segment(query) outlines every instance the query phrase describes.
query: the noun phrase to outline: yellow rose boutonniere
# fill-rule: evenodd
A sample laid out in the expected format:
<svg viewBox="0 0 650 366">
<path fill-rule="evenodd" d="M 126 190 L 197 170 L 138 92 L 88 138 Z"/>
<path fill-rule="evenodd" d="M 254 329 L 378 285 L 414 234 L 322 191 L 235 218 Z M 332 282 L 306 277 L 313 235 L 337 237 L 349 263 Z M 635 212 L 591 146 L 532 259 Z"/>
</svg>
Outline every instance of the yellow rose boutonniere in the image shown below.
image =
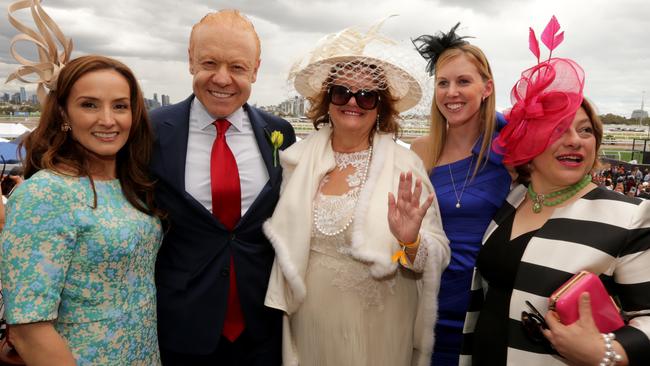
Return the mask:
<svg viewBox="0 0 650 366">
<path fill-rule="evenodd" d="M 284 140 L 284 136 L 281 132 L 276 130 L 277 131 L 273 131 L 270 135 L 270 140 L 271 144 L 273 147 L 274 167 L 277 167 L 278 161 L 278 150 L 282 145 Z"/>
</svg>

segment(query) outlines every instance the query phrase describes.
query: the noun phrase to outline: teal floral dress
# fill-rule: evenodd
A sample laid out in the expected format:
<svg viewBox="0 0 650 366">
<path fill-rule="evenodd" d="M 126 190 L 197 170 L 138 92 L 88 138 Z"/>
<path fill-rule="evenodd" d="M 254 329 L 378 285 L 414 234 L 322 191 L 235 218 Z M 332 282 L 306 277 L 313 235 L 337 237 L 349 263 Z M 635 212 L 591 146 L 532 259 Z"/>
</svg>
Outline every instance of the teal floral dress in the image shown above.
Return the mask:
<svg viewBox="0 0 650 366">
<path fill-rule="evenodd" d="M 9 324 L 20 324 L 52 320 L 55 328 L 66 340 L 78 365 L 160 365 L 157 337 L 154 274 L 154 262 L 161 243 L 162 233 L 160 221 L 137 210 L 124 197 L 118 180 L 96 181 L 97 207 L 93 209 L 93 195 L 89 179 L 63 176 L 48 170 L 40 170 L 16 189 L 7 205 L 7 222 L 0 238 L 0 270 L 6 309 L 6 319 Z"/>
</svg>

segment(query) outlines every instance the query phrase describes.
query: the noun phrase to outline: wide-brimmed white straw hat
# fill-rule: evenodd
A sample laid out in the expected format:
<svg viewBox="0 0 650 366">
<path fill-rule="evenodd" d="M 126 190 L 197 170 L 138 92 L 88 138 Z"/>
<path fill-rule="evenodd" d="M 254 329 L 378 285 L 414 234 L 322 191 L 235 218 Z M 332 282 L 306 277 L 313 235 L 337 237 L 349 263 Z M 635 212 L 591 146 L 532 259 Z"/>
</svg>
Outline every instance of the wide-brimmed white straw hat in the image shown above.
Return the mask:
<svg viewBox="0 0 650 366">
<path fill-rule="evenodd" d="M 358 27 L 351 27 L 334 34 L 328 35 L 319 41 L 316 47 L 302 60 L 295 63 L 290 72 L 289 77 L 298 93 L 308 98 L 316 96 L 328 88 L 334 82 L 358 81 L 360 79 L 371 79 L 378 88 L 387 88 L 396 100 L 395 107 L 397 111 L 403 112 L 417 105 L 422 95 L 422 89 L 417 79 L 401 64 L 408 61 L 413 51 L 400 46 L 397 42 L 379 33 L 379 30 L 385 19 L 369 28 L 368 32 L 362 32 Z M 369 73 L 359 72 L 360 67 L 371 67 L 376 71 Z"/>
</svg>

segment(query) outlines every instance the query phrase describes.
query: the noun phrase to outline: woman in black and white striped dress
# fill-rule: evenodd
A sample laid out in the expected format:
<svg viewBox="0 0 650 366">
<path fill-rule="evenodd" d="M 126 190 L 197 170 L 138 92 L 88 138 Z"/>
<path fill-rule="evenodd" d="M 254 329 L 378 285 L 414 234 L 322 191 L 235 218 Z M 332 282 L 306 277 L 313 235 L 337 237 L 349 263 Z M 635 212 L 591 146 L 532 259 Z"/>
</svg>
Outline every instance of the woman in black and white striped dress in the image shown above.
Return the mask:
<svg viewBox="0 0 650 366">
<path fill-rule="evenodd" d="M 650 225 L 650 201 L 627 197 L 593 185 L 589 172 L 595 167 L 602 138 L 602 125 L 592 106 L 583 97 L 584 71 L 570 59 L 550 58 L 523 73 L 522 78 L 513 89 L 514 106 L 506 115 L 509 123 L 501 133 L 496 148 L 504 152 L 504 163 L 517 168 L 519 185 L 513 189 L 488 229 L 478 259 L 472 289 L 472 300 L 465 324 L 461 365 L 650 365 Z M 611 295 L 618 299 L 629 319 L 625 326 L 614 332 L 615 338 L 602 336 L 594 324 L 588 296 L 582 295 L 580 302 L 580 320 L 569 326 L 562 325 L 554 312 L 547 312 L 548 297 L 574 274 L 584 269 L 600 276 Z M 522 311 L 530 312 L 526 300 L 543 313 L 550 330 L 544 330 L 535 337 L 522 323 Z M 548 46 L 552 50 L 559 42 Z"/>
</svg>

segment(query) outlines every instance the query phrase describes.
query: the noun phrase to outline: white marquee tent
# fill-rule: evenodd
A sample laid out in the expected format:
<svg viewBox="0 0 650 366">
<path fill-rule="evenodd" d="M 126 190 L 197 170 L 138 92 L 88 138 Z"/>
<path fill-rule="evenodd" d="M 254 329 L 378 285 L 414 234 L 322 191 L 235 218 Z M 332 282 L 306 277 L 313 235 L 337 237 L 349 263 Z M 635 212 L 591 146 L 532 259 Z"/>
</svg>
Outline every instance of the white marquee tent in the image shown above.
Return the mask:
<svg viewBox="0 0 650 366">
<path fill-rule="evenodd" d="M 15 138 L 25 133 L 26 132 L 30 132 L 31 130 L 22 124 L 18 123 L 0 123 L 0 138 Z"/>
</svg>

